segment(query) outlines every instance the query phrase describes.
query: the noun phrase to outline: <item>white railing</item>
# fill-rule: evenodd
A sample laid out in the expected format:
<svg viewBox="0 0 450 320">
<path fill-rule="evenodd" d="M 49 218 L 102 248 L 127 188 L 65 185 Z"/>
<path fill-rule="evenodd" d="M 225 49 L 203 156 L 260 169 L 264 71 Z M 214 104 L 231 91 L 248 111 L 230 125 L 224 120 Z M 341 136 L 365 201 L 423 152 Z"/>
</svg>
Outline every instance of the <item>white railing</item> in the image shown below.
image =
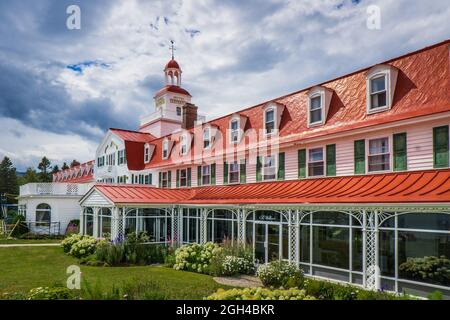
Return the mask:
<svg viewBox="0 0 450 320">
<path fill-rule="evenodd" d="M 30 183 L 20 187 L 20 196 L 39 195 L 43 195 L 80 196 L 84 195 L 93 185 L 90 183 L 83 184 L 77 183 Z"/>
</svg>

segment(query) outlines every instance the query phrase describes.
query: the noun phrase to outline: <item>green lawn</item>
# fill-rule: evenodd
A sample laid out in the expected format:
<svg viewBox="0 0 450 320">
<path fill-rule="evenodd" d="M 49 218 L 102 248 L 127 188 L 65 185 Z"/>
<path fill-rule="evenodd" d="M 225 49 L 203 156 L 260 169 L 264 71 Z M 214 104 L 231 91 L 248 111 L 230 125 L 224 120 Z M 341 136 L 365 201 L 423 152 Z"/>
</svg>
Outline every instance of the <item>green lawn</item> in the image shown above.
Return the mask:
<svg viewBox="0 0 450 320">
<path fill-rule="evenodd" d="M 66 267 L 75 264 L 79 265 L 77 260 L 64 254 L 60 247 L 17 247 L 15 248 L 0 248 L 0 293 L 27 292 L 32 288 L 43 286 L 50 286 L 67 283 Z M 81 265 L 82 281 L 86 281 L 93 286 L 97 285 L 106 290 L 110 290 L 114 285 L 133 280 L 143 281 L 147 279 L 152 279 L 164 284 L 165 294 L 171 299 L 200 299 L 214 292 L 220 287 L 226 287 L 216 283 L 211 276 L 181 271 L 177 271 L 170 268 L 155 266 L 129 267 L 93 267 Z"/>
<path fill-rule="evenodd" d="M 50 243 L 59 243 L 63 240 L 47 239 L 48 240 L 42 239 L 32 240 L 26 239 L 0 239 L 0 244 L 31 244 Z"/>
</svg>

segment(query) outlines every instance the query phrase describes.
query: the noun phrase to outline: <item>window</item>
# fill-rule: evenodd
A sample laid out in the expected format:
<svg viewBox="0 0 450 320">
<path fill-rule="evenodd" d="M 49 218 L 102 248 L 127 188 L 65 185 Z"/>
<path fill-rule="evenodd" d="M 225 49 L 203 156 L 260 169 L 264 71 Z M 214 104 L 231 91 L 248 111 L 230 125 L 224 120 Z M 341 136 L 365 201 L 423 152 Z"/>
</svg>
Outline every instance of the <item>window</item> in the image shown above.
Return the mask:
<svg viewBox="0 0 450 320">
<path fill-rule="evenodd" d="M 211 182 L 211 170 L 210 165 L 207 165 L 202 167 L 202 185 L 209 185 Z"/>
<path fill-rule="evenodd" d="M 105 162 L 105 156 L 100 156 L 102 157 L 98 157 L 97 162 L 97 167 L 101 167 L 104 166 Z"/>
<path fill-rule="evenodd" d="M 152 174 L 146 174 L 148 175 L 144 175 L 145 179 L 144 183 L 147 185 L 151 185 L 152 183 Z"/>
<path fill-rule="evenodd" d="M 162 179 L 161 184 L 162 188 L 167 188 L 168 186 L 168 172 L 162 172 L 162 176 L 161 174 Z"/>
<path fill-rule="evenodd" d="M 322 118 L 322 99 L 320 94 L 310 98 L 310 106 L 309 123 L 312 124 L 322 123 L 323 119 Z"/>
<path fill-rule="evenodd" d="M 145 145 L 144 150 L 144 162 L 147 163 L 149 162 L 150 158 L 149 159 L 150 154 L 150 150 L 148 145 Z"/>
<path fill-rule="evenodd" d="M 235 162 L 229 164 L 229 183 L 239 183 L 239 164 L 236 160 Z"/>
<path fill-rule="evenodd" d="M 265 126 L 266 134 L 271 134 L 274 132 L 275 128 L 275 111 L 272 109 L 265 111 Z"/>
<path fill-rule="evenodd" d="M 126 159 L 125 154 L 125 150 L 119 150 L 118 155 L 118 163 L 119 165 L 124 164 L 127 162 Z"/>
<path fill-rule="evenodd" d="M 381 75 L 383 76 L 375 76 L 374 78 L 370 79 L 370 110 L 378 109 L 387 107 L 387 90 L 386 79 L 387 79 L 386 75 Z"/>
<path fill-rule="evenodd" d="M 266 180 L 272 180 L 276 178 L 276 163 L 275 156 L 273 155 L 269 156 L 264 157 L 263 170 L 263 179 Z"/>
<path fill-rule="evenodd" d="M 230 130 L 230 137 L 231 143 L 237 143 L 239 140 L 239 120 L 236 119 L 231 121 Z"/>
<path fill-rule="evenodd" d="M 308 167 L 308 174 L 310 177 L 319 176 L 323 176 L 324 174 L 324 157 L 323 148 L 315 148 L 309 150 Z"/>
<path fill-rule="evenodd" d="M 115 153 L 112 153 L 106 156 L 106 165 L 112 166 L 110 165 L 115 165 Z"/>
<path fill-rule="evenodd" d="M 381 138 L 377 139 L 369 140 L 368 170 L 369 172 L 384 171 L 390 170 L 390 159 L 389 142 L 389 138 Z"/>
<path fill-rule="evenodd" d="M 49 224 L 51 221 L 51 209 L 50 205 L 43 203 L 41 204 L 39 204 L 36 208 L 36 222 L 39 224 Z"/>
<path fill-rule="evenodd" d="M 182 112 L 182 111 L 181 107 L 176 107 L 176 112 L 177 116 L 181 116 Z"/>
<path fill-rule="evenodd" d="M 164 140 L 163 142 L 163 146 L 162 155 L 163 159 L 167 159 L 168 157 L 169 142 L 168 140 Z"/>
<path fill-rule="evenodd" d="M 182 135 L 180 139 L 181 149 L 180 148 L 181 155 L 186 155 L 187 153 L 188 145 L 187 141 L 187 137 L 186 135 Z"/>
<path fill-rule="evenodd" d="M 203 144 L 204 149 L 208 149 L 211 145 L 211 132 L 210 128 L 205 128 L 203 132 L 203 140 L 204 146 Z"/>
<path fill-rule="evenodd" d="M 182 187 L 186 187 L 187 185 L 187 169 L 183 169 L 181 170 L 180 171 L 180 186 Z"/>
</svg>

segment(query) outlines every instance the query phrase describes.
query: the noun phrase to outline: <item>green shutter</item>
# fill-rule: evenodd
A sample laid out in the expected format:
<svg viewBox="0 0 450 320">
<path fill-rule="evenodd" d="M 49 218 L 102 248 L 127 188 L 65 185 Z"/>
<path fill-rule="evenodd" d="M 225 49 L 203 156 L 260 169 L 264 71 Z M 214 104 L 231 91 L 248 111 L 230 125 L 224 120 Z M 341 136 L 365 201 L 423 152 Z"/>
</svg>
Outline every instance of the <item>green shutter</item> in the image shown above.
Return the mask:
<svg viewBox="0 0 450 320">
<path fill-rule="evenodd" d="M 198 166 L 197 169 L 197 185 L 200 186 L 201 186 L 202 182 L 201 184 L 202 180 L 202 166 Z"/>
<path fill-rule="evenodd" d="M 171 171 L 168 171 L 167 175 L 168 183 L 167 182 L 168 188 L 171 188 Z"/>
<path fill-rule="evenodd" d="M 223 183 L 224 185 L 228 184 L 228 164 L 229 163 L 225 162 L 223 164 Z"/>
<path fill-rule="evenodd" d="M 261 173 L 262 166 L 261 157 L 259 156 L 257 157 L 256 170 L 256 181 L 262 181 L 262 171 Z"/>
<path fill-rule="evenodd" d="M 433 146 L 434 164 L 434 168 L 447 168 L 449 165 L 449 126 L 444 126 L 440 127 L 433 128 Z"/>
<path fill-rule="evenodd" d="M 303 179 L 306 178 L 306 149 L 300 149 L 302 150 L 298 150 L 298 177 L 299 179 Z"/>
<path fill-rule="evenodd" d="M 192 172 L 191 168 L 187 168 L 187 186 L 190 187 L 191 187 L 191 178 Z"/>
<path fill-rule="evenodd" d="M 179 188 L 180 186 L 180 171 L 178 168 L 176 171 L 176 187 Z"/>
<path fill-rule="evenodd" d="M 354 142 L 354 173 L 357 174 L 364 174 L 365 172 L 365 140 L 359 140 Z"/>
<path fill-rule="evenodd" d="M 394 171 L 403 171 L 407 170 L 407 137 L 406 133 L 401 133 L 397 134 L 394 134 L 393 139 L 393 150 L 394 156 L 393 154 L 394 166 Z"/>
<path fill-rule="evenodd" d="M 246 183 L 246 159 L 241 159 L 240 166 L 240 183 L 242 184 Z"/>
<path fill-rule="evenodd" d="M 162 172 L 159 172 L 159 176 L 158 185 L 160 189 L 162 186 Z M 132 176 L 132 182 L 133 180 L 133 174 Z"/>
<path fill-rule="evenodd" d="M 333 144 L 331 145 L 327 145 L 326 148 L 326 175 L 329 176 L 336 176 L 336 146 L 337 145 Z"/>
<path fill-rule="evenodd" d="M 211 164 L 210 168 L 211 180 L 211 185 L 215 185 L 216 183 L 216 164 L 214 163 L 215 164 Z"/>
<path fill-rule="evenodd" d="M 285 153 L 283 152 L 284 153 L 279 153 L 278 160 L 278 171 L 277 176 L 278 180 L 284 180 L 285 178 Z"/>
</svg>

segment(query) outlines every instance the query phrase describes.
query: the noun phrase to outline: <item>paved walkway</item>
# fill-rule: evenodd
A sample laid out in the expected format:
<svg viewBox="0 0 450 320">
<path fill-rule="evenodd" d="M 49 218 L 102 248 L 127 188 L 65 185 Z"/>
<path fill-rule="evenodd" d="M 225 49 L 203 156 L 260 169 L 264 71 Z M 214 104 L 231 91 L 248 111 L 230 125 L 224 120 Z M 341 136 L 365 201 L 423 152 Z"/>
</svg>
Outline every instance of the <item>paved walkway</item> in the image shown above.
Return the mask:
<svg viewBox="0 0 450 320">
<path fill-rule="evenodd" d="M 32 243 L 28 244 L 24 243 L 26 244 L 0 244 L 0 248 L 20 247 L 33 247 L 50 246 L 60 246 L 60 243 L 48 243 L 30 244 Z"/>
<path fill-rule="evenodd" d="M 230 277 L 215 277 L 213 278 L 217 283 L 230 286 L 237 287 L 262 287 L 262 284 L 260 280 L 256 277 L 255 276 L 241 275 L 242 276 Z"/>
</svg>

